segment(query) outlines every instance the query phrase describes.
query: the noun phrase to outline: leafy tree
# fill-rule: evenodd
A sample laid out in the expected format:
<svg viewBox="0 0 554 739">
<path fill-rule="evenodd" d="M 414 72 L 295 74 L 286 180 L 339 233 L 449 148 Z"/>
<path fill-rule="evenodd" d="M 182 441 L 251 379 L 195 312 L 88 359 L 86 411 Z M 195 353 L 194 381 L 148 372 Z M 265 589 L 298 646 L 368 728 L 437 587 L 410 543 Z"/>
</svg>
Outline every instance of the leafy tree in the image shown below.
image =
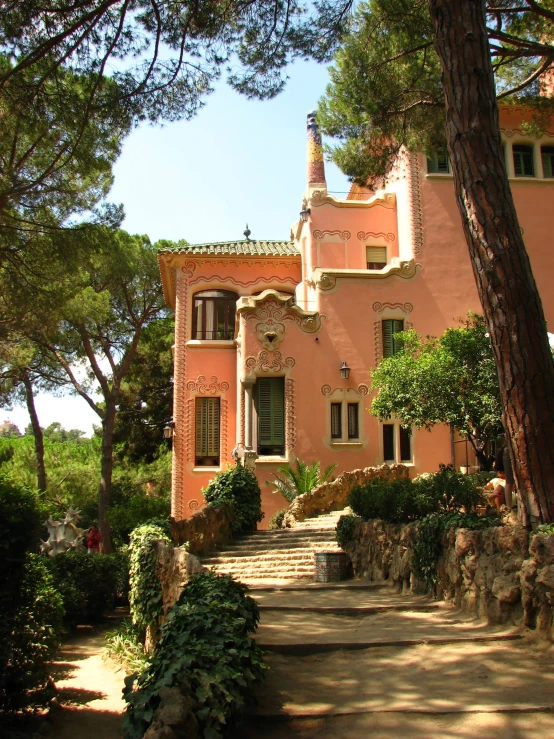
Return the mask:
<svg viewBox="0 0 554 739">
<path fill-rule="evenodd" d="M 173 388 L 173 366 L 171 348 L 174 342 L 174 317 L 168 315 L 146 326 L 139 342 L 136 355 L 122 384 L 117 418 L 114 433 L 114 441 L 118 446 L 118 457 L 136 461 L 152 462 L 158 453 L 162 440 L 162 431 L 164 426 L 172 416 Z"/>
<path fill-rule="evenodd" d="M 267 483 L 275 488 L 287 501 L 291 502 L 300 495 L 311 492 L 314 488 L 328 481 L 337 465 L 336 463 L 329 465 L 321 474 L 319 461 L 315 461 L 309 465 L 298 458 L 294 466 L 290 464 L 281 465 L 278 469 L 279 475 L 276 475 L 274 480 Z"/>
<path fill-rule="evenodd" d="M 528 499 L 532 513 L 546 521 L 554 521 L 554 454 L 551 443 L 554 433 L 554 369 L 547 337 L 544 314 L 523 241 L 506 172 L 499 128 L 497 96 L 533 107 L 535 132 L 550 118 L 554 104 L 540 80 L 553 64 L 552 26 L 554 11 L 549 4 L 532 1 L 493 3 L 482 0 L 372 0 L 359 10 L 353 32 L 338 56 L 326 100 L 320 107 L 320 118 L 326 131 L 346 142 L 335 153 L 335 159 L 349 175 L 364 183 L 386 175 L 403 146 L 428 152 L 446 140 L 453 173 L 455 193 L 498 372 L 505 427 L 509 437 L 513 465 L 519 489 Z"/>
<path fill-rule="evenodd" d="M 502 431 L 502 413 L 496 368 L 484 321 L 481 316 L 470 315 L 462 327 L 449 329 L 439 338 L 421 339 L 413 329 L 402 333 L 403 349 L 394 356 L 383 359 L 372 373 L 373 389 L 378 392 L 372 403 L 371 412 L 381 419 L 387 419 L 394 415 L 407 427 L 412 425 L 430 430 L 436 424 L 447 424 L 456 430 L 470 442 L 483 469 L 489 469 L 493 458 L 487 454 L 487 443 L 495 440 Z"/>
<path fill-rule="evenodd" d="M 99 236 L 104 239 L 103 249 L 91 256 L 69 283 L 71 288 L 61 305 L 53 308 L 48 320 L 40 320 L 38 316 L 31 316 L 22 327 L 28 338 L 56 363 L 77 394 L 81 396 L 98 415 L 102 423 L 102 444 L 99 498 L 99 524 L 106 552 L 112 549 L 107 513 L 110 505 L 113 468 L 113 433 L 122 382 L 135 356 L 142 331 L 146 325 L 164 315 L 165 311 L 155 252 L 147 237 L 131 236 L 123 231 L 114 232 L 101 228 Z M 94 395 L 98 387 L 104 402 L 97 402 Z M 77 369 L 80 364 L 86 374 L 83 380 Z"/>
</svg>

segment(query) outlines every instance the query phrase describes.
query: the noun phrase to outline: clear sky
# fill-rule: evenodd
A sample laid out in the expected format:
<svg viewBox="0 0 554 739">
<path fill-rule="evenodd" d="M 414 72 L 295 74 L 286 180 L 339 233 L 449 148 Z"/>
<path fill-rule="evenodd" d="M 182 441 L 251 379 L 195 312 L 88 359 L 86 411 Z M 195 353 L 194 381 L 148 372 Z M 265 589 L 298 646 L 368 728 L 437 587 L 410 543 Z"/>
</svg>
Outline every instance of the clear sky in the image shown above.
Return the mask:
<svg viewBox="0 0 554 739">
<path fill-rule="evenodd" d="M 306 114 L 314 109 L 328 82 L 327 68 L 311 63 L 296 63 L 289 71 L 290 78 L 285 91 L 274 100 L 262 102 L 248 100 L 221 83 L 194 119 L 155 127 L 143 124 L 129 136 L 114 170 L 115 180 L 110 196 L 111 202 L 124 203 L 126 217 L 123 226 L 128 232 L 146 234 L 154 241 L 162 238 L 200 243 L 241 239 L 247 222 L 253 239 L 289 239 L 291 224 L 298 219 L 306 176 Z M 79 428 L 89 433 L 100 420 L 83 399 L 71 396 L 58 398 L 41 394 L 37 399 L 38 419 L 43 427 L 59 420 L 65 428 Z M 344 195 L 348 188 L 347 180 L 334 165 L 327 164 L 328 190 Z M 17 407 L 10 411 L 0 410 L 0 423 L 9 417 L 22 431 L 29 422 L 26 409 Z"/>
</svg>

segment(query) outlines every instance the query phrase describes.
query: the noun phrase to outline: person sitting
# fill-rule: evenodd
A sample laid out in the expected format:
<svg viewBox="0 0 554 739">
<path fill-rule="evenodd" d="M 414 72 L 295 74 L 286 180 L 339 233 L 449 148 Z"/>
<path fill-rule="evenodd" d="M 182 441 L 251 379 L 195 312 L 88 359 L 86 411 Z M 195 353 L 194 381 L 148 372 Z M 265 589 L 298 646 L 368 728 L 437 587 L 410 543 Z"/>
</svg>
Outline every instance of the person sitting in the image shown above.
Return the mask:
<svg viewBox="0 0 554 739">
<path fill-rule="evenodd" d="M 485 485 L 485 496 L 488 502 L 494 505 L 498 510 L 504 504 L 505 498 L 505 491 L 506 479 L 504 471 L 497 471 L 498 477 L 494 478 Z"/>
</svg>

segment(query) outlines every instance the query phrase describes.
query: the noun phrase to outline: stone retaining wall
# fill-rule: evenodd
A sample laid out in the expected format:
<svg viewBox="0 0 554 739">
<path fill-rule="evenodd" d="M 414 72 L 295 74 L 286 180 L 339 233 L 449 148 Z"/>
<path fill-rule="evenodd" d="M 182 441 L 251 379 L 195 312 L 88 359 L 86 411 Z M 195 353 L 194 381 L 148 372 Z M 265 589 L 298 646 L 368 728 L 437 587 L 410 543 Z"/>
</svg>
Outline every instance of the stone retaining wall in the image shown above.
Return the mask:
<svg viewBox="0 0 554 739">
<path fill-rule="evenodd" d="M 467 613 L 486 619 L 492 623 L 522 623 L 549 639 L 554 639 L 553 619 L 554 613 L 554 535 L 530 535 L 526 529 L 511 520 L 507 525 L 476 531 L 466 529 L 448 530 L 443 537 L 444 550 L 438 562 L 436 596 L 459 607 Z M 387 524 L 379 520 L 365 522 L 361 519 L 356 523 L 352 542 L 344 547 L 352 561 L 355 576 L 372 580 L 391 580 L 399 589 L 420 592 L 427 590 L 426 585 L 418 581 L 412 569 L 413 549 L 417 533 L 417 523 L 405 524 Z"/>
<path fill-rule="evenodd" d="M 171 531 L 173 542 L 178 545 L 187 544 L 188 551 L 195 554 L 203 554 L 214 549 L 218 546 L 225 544 L 232 539 L 231 522 L 231 508 L 224 504 L 216 507 L 207 506 L 190 517 L 179 521 L 172 520 Z"/>
<path fill-rule="evenodd" d="M 315 488 L 309 493 L 298 496 L 288 508 L 283 520 L 282 528 L 293 527 L 298 522 L 323 513 L 340 510 L 346 507 L 348 495 L 355 486 L 365 484 L 371 480 L 378 478 L 389 480 L 409 477 L 408 467 L 396 464 L 391 466 L 385 465 L 378 467 L 369 467 L 341 473 L 334 481 L 323 484 Z"/>
</svg>

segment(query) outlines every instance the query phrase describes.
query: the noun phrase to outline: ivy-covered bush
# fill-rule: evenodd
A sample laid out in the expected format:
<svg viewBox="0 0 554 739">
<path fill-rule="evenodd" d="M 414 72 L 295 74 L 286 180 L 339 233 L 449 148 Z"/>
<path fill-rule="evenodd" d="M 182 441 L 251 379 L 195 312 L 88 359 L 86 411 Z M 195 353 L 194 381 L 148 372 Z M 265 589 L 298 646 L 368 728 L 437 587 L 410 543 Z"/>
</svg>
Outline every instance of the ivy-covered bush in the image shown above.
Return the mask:
<svg viewBox="0 0 554 739">
<path fill-rule="evenodd" d="M 432 514 L 423 518 L 419 524 L 416 540 L 414 546 L 413 569 L 418 579 L 432 586 L 436 584 L 438 576 L 437 569 L 437 563 L 443 550 L 443 535 L 449 528 L 463 528 L 473 530 L 480 530 L 490 528 L 499 525 L 499 519 L 495 517 L 479 517 L 479 515 L 456 512 L 439 514 Z"/>
<path fill-rule="evenodd" d="M 344 515 L 339 518 L 336 528 L 336 539 L 339 546 L 343 549 L 345 549 L 347 545 L 353 541 L 355 528 L 358 521 L 360 521 L 360 517 L 355 515 Z"/>
<path fill-rule="evenodd" d="M 154 542 L 158 540 L 169 542 L 169 538 L 162 527 L 154 523 L 150 523 L 139 526 L 131 533 L 129 549 L 129 579 L 130 585 L 129 598 L 133 624 L 142 629 L 156 625 L 162 612 L 162 592 L 161 585 L 156 573 L 156 555 L 154 549 Z"/>
<path fill-rule="evenodd" d="M 225 503 L 231 504 L 232 516 L 231 528 L 234 535 L 249 533 L 255 530 L 258 522 L 262 521 L 263 515 L 261 508 L 261 492 L 255 474 L 240 464 L 217 474 L 203 491 L 204 498 L 209 506 L 218 506 Z"/>
<path fill-rule="evenodd" d="M 53 657 L 59 642 L 63 613 L 62 597 L 54 587 L 43 557 L 32 553 L 26 553 L 21 578 L 15 602 L 16 613 L 12 623 L 12 630 L 4 646 L 7 659 L 2 666 L 0 682 L 0 711 L 11 712 L 38 708 L 46 705 L 56 693 L 49 675 L 48 664 Z"/>
<path fill-rule="evenodd" d="M 165 520 L 169 523 L 171 503 L 168 497 L 149 496 L 142 494 L 135 494 L 123 502 L 110 508 L 108 515 L 114 545 L 119 548 L 124 545 L 128 545 L 131 533 L 137 526 L 147 523 L 151 523 L 153 519 Z"/>
<path fill-rule="evenodd" d="M 405 523 L 422 518 L 433 513 L 454 512 L 462 510 L 467 513 L 471 512 L 480 501 L 482 493 L 480 488 L 470 476 L 463 475 L 449 466 L 441 465 L 437 473 L 426 473 L 412 481 L 405 479 L 387 481 L 380 478 L 374 479 L 363 485 L 356 486 L 349 495 L 348 502 L 354 512 L 366 520 L 379 519 L 391 523 Z"/>
<path fill-rule="evenodd" d="M 74 628 L 80 624 L 93 624 L 98 622 L 106 612 L 114 608 L 122 582 L 121 568 L 124 564 L 121 556 L 116 554 L 92 556 L 85 552 L 68 551 L 45 560 L 52 575 L 54 585 L 63 598 L 65 614 L 64 621 L 67 627 Z"/>
<path fill-rule="evenodd" d="M 126 680 L 125 700 L 128 704 L 123 726 L 125 739 L 142 739 L 160 703 L 160 691 L 165 688 L 177 687 L 192 700 L 192 708 L 202 734 L 207 739 L 224 736 L 236 726 L 242 709 L 251 699 L 254 684 L 263 678 L 264 668 L 260 649 L 248 635 L 256 629 L 259 618 L 257 605 L 246 593 L 246 587 L 228 577 L 210 573 L 196 576 L 185 586 L 179 600 L 170 611 L 164 624 L 150 666 L 139 677 L 135 675 Z"/>
<path fill-rule="evenodd" d="M 270 530 L 274 530 L 281 529 L 284 518 L 288 508 L 284 508 L 279 510 L 270 517 L 268 528 Z"/>
</svg>

